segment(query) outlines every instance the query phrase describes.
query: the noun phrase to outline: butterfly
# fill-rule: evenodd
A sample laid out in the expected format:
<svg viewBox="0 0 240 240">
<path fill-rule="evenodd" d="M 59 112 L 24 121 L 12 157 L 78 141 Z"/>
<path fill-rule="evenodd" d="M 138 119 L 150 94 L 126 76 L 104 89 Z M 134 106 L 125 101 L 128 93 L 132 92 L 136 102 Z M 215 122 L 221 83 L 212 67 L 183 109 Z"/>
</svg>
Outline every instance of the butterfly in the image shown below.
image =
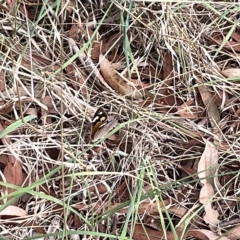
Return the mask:
<svg viewBox="0 0 240 240">
<path fill-rule="evenodd" d="M 100 107 L 95 113 L 93 117 L 92 124 L 92 128 L 91 133 L 92 141 L 94 142 L 100 139 L 110 131 L 117 125 L 118 121 L 116 117 L 114 116 L 108 116 L 108 114 Z"/>
</svg>

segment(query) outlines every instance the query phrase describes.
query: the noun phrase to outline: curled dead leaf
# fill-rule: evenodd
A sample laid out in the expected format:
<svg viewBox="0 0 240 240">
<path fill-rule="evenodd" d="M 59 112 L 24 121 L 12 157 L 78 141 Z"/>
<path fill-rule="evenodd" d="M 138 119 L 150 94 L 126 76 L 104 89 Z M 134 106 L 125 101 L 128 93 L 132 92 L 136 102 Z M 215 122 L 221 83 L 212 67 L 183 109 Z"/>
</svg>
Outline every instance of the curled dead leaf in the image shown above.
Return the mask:
<svg viewBox="0 0 240 240">
<path fill-rule="evenodd" d="M 101 54 L 99 57 L 101 72 L 105 80 L 110 87 L 120 94 L 125 96 L 127 97 L 131 97 L 135 99 L 139 99 L 143 97 L 143 93 L 142 95 L 141 92 L 134 88 L 133 83 L 132 86 L 130 82 L 127 82 L 127 79 L 126 79 L 113 68 L 111 63 Z"/>
</svg>

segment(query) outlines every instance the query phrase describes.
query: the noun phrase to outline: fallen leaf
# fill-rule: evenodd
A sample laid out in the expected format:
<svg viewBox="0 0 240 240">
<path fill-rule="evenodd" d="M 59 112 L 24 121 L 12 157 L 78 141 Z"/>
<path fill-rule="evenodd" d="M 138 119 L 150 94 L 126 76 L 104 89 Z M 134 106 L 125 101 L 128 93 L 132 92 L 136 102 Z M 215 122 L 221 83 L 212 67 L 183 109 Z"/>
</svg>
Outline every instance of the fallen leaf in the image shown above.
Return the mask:
<svg viewBox="0 0 240 240">
<path fill-rule="evenodd" d="M 196 73 L 195 77 L 197 78 L 199 85 L 198 84 L 198 89 L 200 93 L 202 100 L 206 108 L 207 113 L 209 121 L 213 129 L 213 133 L 217 136 L 217 139 L 220 143 L 220 141 L 222 137 L 221 131 L 219 131 L 218 125 L 220 121 L 220 114 L 217 106 L 214 100 L 214 96 L 211 91 L 211 88 L 203 84 L 205 84 L 205 83 L 201 76 L 197 73 Z"/>
<path fill-rule="evenodd" d="M 187 208 L 179 206 L 174 206 L 169 208 L 168 207 L 168 212 L 174 214 L 174 215 L 179 217 L 180 218 L 184 217 L 184 216 L 187 212 L 188 211 Z"/>
<path fill-rule="evenodd" d="M 91 53 L 91 57 L 94 61 L 95 60 L 99 59 L 100 54 L 104 54 L 108 51 L 110 50 L 111 51 L 115 50 L 116 52 L 118 49 L 120 44 L 122 43 L 123 39 L 123 35 L 119 32 L 115 34 L 114 34 L 108 39 L 102 39 L 98 41 L 94 41 L 92 47 Z"/>
<path fill-rule="evenodd" d="M 80 54 L 79 57 L 78 57 L 81 62 L 86 68 L 87 71 L 99 80 L 99 82 L 103 84 L 105 87 L 111 91 L 113 91 L 105 81 L 104 79 L 95 65 L 92 61 L 92 59 L 83 52 L 83 53 Z M 71 48 L 74 53 L 80 52 L 79 51 L 79 49 L 74 39 L 70 38 L 68 40 L 70 48 Z"/>
<path fill-rule="evenodd" d="M 145 201 L 140 203 L 138 207 L 138 213 L 141 214 L 157 215 L 159 211 L 159 207 L 162 208 L 166 207 L 166 206 L 170 205 L 170 199 L 166 199 L 161 202 L 157 202 L 159 203 L 153 202 L 155 203 L 148 201 L 150 200 L 145 200 Z"/>
<path fill-rule="evenodd" d="M 78 215 L 74 214 L 74 223 L 75 229 L 79 229 L 83 224 L 82 221 Z"/>
<path fill-rule="evenodd" d="M 10 147 L 8 151 L 9 153 L 7 160 L 6 158 L 6 163 L 3 174 L 4 174 L 7 183 L 9 183 L 18 186 L 22 186 L 22 185 L 24 181 L 24 177 L 21 164 L 20 163 L 15 157 L 14 155 L 16 154 Z M 6 147 L 10 145 L 11 141 L 9 137 L 5 136 L 6 137 L 2 137 L 2 142 Z M 7 189 L 6 187 L 7 194 L 11 193 L 15 191 L 16 190 L 8 187 Z M 1 124 L 0 125 L 0 130 L 1 134 L 3 132 L 3 128 Z M 17 199 L 16 201 L 11 204 L 13 205 L 17 205 L 18 201 Z"/>
<path fill-rule="evenodd" d="M 132 79 L 131 82 L 134 83 L 135 88 L 136 87 L 141 87 L 146 89 L 147 88 L 151 86 L 149 83 L 144 83 L 139 80 Z"/>
<path fill-rule="evenodd" d="M 174 240 L 176 239 L 172 232 L 170 231 L 154 230 L 141 224 L 136 224 L 134 229 L 133 232 L 133 239 L 136 240 L 164 240 L 162 239 L 169 240 Z M 186 239 L 191 236 L 195 239 L 204 240 L 229 240 L 231 239 L 223 236 L 219 236 L 211 231 L 203 229 L 193 229 L 188 231 L 182 237 L 182 231 L 175 231 L 175 232 L 178 237 L 178 239 Z M 131 230 L 130 226 L 128 230 Z"/>
<path fill-rule="evenodd" d="M 28 108 L 29 109 L 25 110 L 24 114 L 27 115 L 31 115 L 36 117 L 37 119 L 38 113 L 38 112 L 37 108 L 30 108 L 32 107 Z"/>
<path fill-rule="evenodd" d="M 240 239 L 240 225 L 237 226 L 231 229 L 226 232 L 225 237 L 226 237 L 231 240 L 236 240 Z"/>
<path fill-rule="evenodd" d="M 101 54 L 99 58 L 101 72 L 105 80 L 110 87 L 120 94 L 125 96 L 128 97 L 132 97 L 135 99 L 139 99 L 143 97 L 143 94 L 139 93 L 141 92 L 139 91 L 132 86 L 130 82 L 128 83 L 126 79 L 114 70 L 110 62 Z"/>
<path fill-rule="evenodd" d="M 240 35 L 236 33 L 232 33 L 230 37 L 230 39 L 232 39 L 235 41 L 229 40 L 224 44 L 223 48 L 227 49 L 228 50 L 233 50 L 237 52 L 240 52 Z M 213 36 L 206 36 L 206 38 L 207 38 L 213 42 L 219 45 L 219 46 L 223 43 L 224 39 L 228 33 L 227 32 L 223 34 L 224 33 L 219 32 L 215 32 Z"/>
<path fill-rule="evenodd" d="M 144 63 L 144 66 L 140 66 L 138 67 L 139 69 L 138 74 L 137 72 L 133 72 L 131 75 L 132 80 L 133 79 L 150 80 L 150 81 L 153 80 L 163 79 L 164 77 L 162 68 L 161 70 L 160 70 L 152 65 L 153 64 Z"/>
<path fill-rule="evenodd" d="M 166 86 L 167 85 L 171 85 L 172 82 L 174 77 L 174 74 L 173 61 L 171 53 L 168 51 L 167 51 L 164 57 L 164 69 L 163 74 Z"/>
<path fill-rule="evenodd" d="M 237 52 L 240 52 L 240 43 L 238 43 L 234 41 L 228 41 L 228 42 L 224 44 L 223 48 L 227 49 L 228 50 L 233 50 Z M 224 40 L 217 40 L 216 38 L 215 42 L 219 45 L 221 45 L 223 41 Z"/>
<path fill-rule="evenodd" d="M 144 213 L 144 217 L 143 217 L 142 221 L 144 224 L 144 225 L 149 227 L 155 230 L 157 230 L 161 231 L 162 227 L 161 229 L 161 220 L 157 217 L 145 214 Z"/>
<path fill-rule="evenodd" d="M 80 29 L 79 25 L 77 24 L 73 24 L 68 34 L 68 37 L 74 40 L 75 41 L 77 41 L 78 37 L 78 33 Z"/>
<path fill-rule="evenodd" d="M 169 91 L 168 86 L 172 86 L 172 83 L 174 78 L 174 74 L 173 61 L 171 53 L 169 51 L 165 54 L 164 58 L 163 75 L 164 81 L 164 85 L 168 87 L 166 88 L 159 88 L 158 91 L 161 94 L 165 96 L 162 98 L 161 99 L 165 104 L 171 106 L 171 107 L 175 105 L 175 98 L 173 94 Z M 173 110 L 175 111 L 174 108 Z"/>
<path fill-rule="evenodd" d="M 201 229 L 191 229 L 193 230 L 189 230 L 185 236 L 185 237 L 190 236 L 192 236 L 198 239 L 205 240 L 205 239 L 208 240 L 230 240 L 229 238 L 222 236 L 220 236 L 216 234 L 209 230 Z"/>
<path fill-rule="evenodd" d="M 0 90 L 1 92 L 5 91 L 5 76 L 6 74 L 3 70 L 2 68 L 0 71 Z"/>
<path fill-rule="evenodd" d="M 20 186 L 22 185 L 24 180 L 23 177 L 22 167 L 20 163 L 13 155 L 9 155 L 8 157 L 8 161 L 4 169 L 4 175 L 6 179 L 7 183 L 14 184 L 12 185 Z M 15 189 L 9 188 L 7 188 L 7 194 L 9 194 L 15 191 Z M 14 205 L 18 203 L 18 201 L 13 202 L 15 203 L 11 203 Z"/>
<path fill-rule="evenodd" d="M 6 4 L 11 11 L 15 5 L 16 7 L 17 1 L 15 0 L 6 0 Z"/>
<path fill-rule="evenodd" d="M 233 38 L 236 42 L 240 43 L 240 35 L 238 33 L 234 32 L 231 34 L 232 40 Z"/>
<path fill-rule="evenodd" d="M 1 154 L 0 157 L 0 163 L 4 164 L 5 166 L 7 164 L 8 160 L 8 155 L 6 154 Z"/>
<path fill-rule="evenodd" d="M 214 184 L 214 180 L 216 173 L 216 172 L 218 165 L 218 151 L 214 145 L 210 142 L 206 140 L 206 144 L 205 149 L 202 155 L 198 165 L 198 176 L 203 186 L 201 189 L 199 198 L 200 202 L 204 205 L 205 213 L 204 219 L 206 223 L 210 224 L 210 226 L 211 230 L 215 230 L 216 227 L 219 222 L 218 218 L 219 214 L 218 211 L 213 209 L 212 206 L 212 199 L 214 196 L 214 190 L 213 188 Z"/>
<path fill-rule="evenodd" d="M 207 182 L 211 183 L 213 185 L 214 183 L 214 179 L 212 178 L 218 178 L 216 177 L 215 177 L 217 166 L 218 168 L 218 151 L 214 145 L 210 142 L 207 139 L 204 151 L 198 164 L 198 177 L 200 178 L 200 182 L 203 184 L 205 184 Z"/>
<path fill-rule="evenodd" d="M 133 239 L 136 240 L 161 240 L 165 239 L 170 240 L 174 240 L 176 239 L 172 232 L 170 231 L 154 230 L 148 227 L 144 226 L 144 228 L 142 224 L 135 224 L 135 226 L 133 230 L 132 230 L 129 225 L 129 231 L 133 231 L 132 236 Z M 181 233 L 180 231 L 176 232 L 176 234 L 180 240 Z M 167 238 L 163 237 L 166 236 Z"/>
<path fill-rule="evenodd" d="M 193 100 L 189 100 L 185 102 L 181 105 L 182 106 L 177 107 L 178 111 L 176 113 L 180 115 L 181 117 L 189 119 L 195 119 L 199 117 L 199 114 L 193 111 L 191 107 L 190 107 L 193 102 Z"/>
<path fill-rule="evenodd" d="M 214 145 L 210 142 L 207 139 L 204 151 L 198 164 L 198 176 L 200 179 L 201 183 L 205 184 L 206 180 L 207 181 L 213 185 L 214 184 L 214 180 L 213 177 L 216 178 L 216 171 L 218 167 L 218 151 Z"/>
<path fill-rule="evenodd" d="M 93 186 L 89 187 L 89 191 L 95 193 L 104 194 L 110 191 L 110 190 L 106 185 L 106 184 L 100 182 L 100 183 L 95 184 L 95 186 Z"/>
<path fill-rule="evenodd" d="M 240 78 L 240 69 L 236 68 L 227 68 L 229 69 L 222 70 L 221 73 L 226 77 L 233 77 Z"/>
<path fill-rule="evenodd" d="M 49 96 L 45 96 L 42 100 L 42 104 L 44 104 L 45 108 L 42 108 L 41 106 L 41 118 L 43 122 L 44 126 L 46 124 L 51 124 L 52 122 L 52 118 L 48 116 L 48 113 L 50 109 L 54 108 L 54 100 Z"/>
<path fill-rule="evenodd" d="M 18 217 L 27 216 L 27 212 L 24 210 L 20 208 L 15 206 L 10 205 L 8 206 L 1 211 L 0 212 L 0 216 L 16 216 Z"/>
</svg>

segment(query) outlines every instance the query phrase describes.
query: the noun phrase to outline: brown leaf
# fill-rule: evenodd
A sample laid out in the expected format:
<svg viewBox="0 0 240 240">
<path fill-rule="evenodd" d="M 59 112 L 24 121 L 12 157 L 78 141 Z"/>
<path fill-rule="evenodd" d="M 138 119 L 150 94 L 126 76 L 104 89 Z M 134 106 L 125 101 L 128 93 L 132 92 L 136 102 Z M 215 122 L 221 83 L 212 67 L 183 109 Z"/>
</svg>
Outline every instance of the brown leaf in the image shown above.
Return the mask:
<svg viewBox="0 0 240 240">
<path fill-rule="evenodd" d="M 40 55 L 36 53 L 32 53 L 32 56 L 36 63 L 41 65 L 42 66 L 50 66 L 54 65 L 53 66 L 53 69 L 51 70 L 57 70 L 60 66 L 61 65 L 55 64 L 53 65 L 53 64 L 53 61 L 47 57 L 43 55 Z M 31 71 L 31 68 L 30 69 Z"/>
<path fill-rule="evenodd" d="M 15 4 L 16 6 L 17 2 L 16 0 L 6 0 L 6 4 L 11 11 L 14 6 Z"/>
<path fill-rule="evenodd" d="M 14 184 L 12 185 L 20 186 L 22 185 L 24 180 L 23 177 L 22 167 L 18 160 L 12 155 L 9 155 L 8 157 L 8 161 L 4 169 L 4 175 L 6 179 L 7 183 Z M 9 188 L 7 188 L 7 192 L 8 194 L 15 191 L 15 189 Z M 17 204 L 17 200 L 16 202 L 12 204 L 14 205 Z"/>
<path fill-rule="evenodd" d="M 222 70 L 221 73 L 226 77 L 235 77 L 240 78 L 240 69 L 236 68 L 227 68 L 229 69 Z"/>
<path fill-rule="evenodd" d="M 175 238 L 172 232 L 168 231 L 162 232 L 164 231 L 157 231 L 145 226 L 144 228 L 142 225 L 143 224 L 136 224 L 133 230 L 133 234 L 132 236 L 134 240 L 161 240 L 165 239 L 170 240 L 175 240 Z M 181 233 L 180 231 L 176 231 L 176 233 L 180 240 Z M 132 230 L 129 226 L 129 230 L 132 231 Z M 168 238 L 164 238 L 165 235 Z"/>
<path fill-rule="evenodd" d="M 53 102 L 54 102 L 52 98 L 49 96 L 45 96 L 42 101 L 43 105 L 44 103 L 45 108 L 41 107 L 41 117 L 44 125 L 47 124 L 51 124 L 52 122 L 52 118 L 48 116 L 48 113 L 50 109 L 54 108 Z M 49 110 L 46 110 L 47 109 Z"/>
<path fill-rule="evenodd" d="M 236 33 L 232 33 L 231 36 L 231 37 L 234 41 L 229 40 L 229 41 L 224 44 L 223 48 L 227 49 L 228 50 L 233 50 L 237 52 L 240 52 L 240 35 Z M 225 33 L 222 37 L 222 33 L 215 32 L 214 34 L 215 35 L 211 37 L 207 36 L 205 37 L 207 38 L 214 42 L 220 46 L 223 42 L 224 41 L 223 38 L 229 33 Z"/>
<path fill-rule="evenodd" d="M 220 115 L 216 104 L 215 103 L 213 99 L 213 96 L 209 87 L 203 85 L 204 83 L 203 79 L 199 78 L 198 79 L 200 83 L 200 84 L 198 88 L 201 95 L 201 97 L 206 108 L 210 123 L 211 123 L 212 127 L 214 127 L 219 123 L 220 119 Z"/>
<path fill-rule="evenodd" d="M 25 110 L 24 114 L 27 115 L 35 115 L 37 117 L 38 116 L 38 112 L 37 108 L 29 108 Z"/>
<path fill-rule="evenodd" d="M 174 214 L 174 215 L 179 217 L 180 218 L 184 217 L 188 210 L 187 209 L 187 208 L 179 206 L 175 206 L 168 208 L 168 212 Z"/>
<path fill-rule="evenodd" d="M 199 115 L 195 112 L 193 111 L 191 107 L 190 107 L 193 102 L 193 100 L 189 100 L 187 101 L 180 106 L 176 108 L 179 110 L 175 113 L 178 113 L 181 117 L 189 119 L 190 117 L 190 119 L 194 119 L 198 118 Z"/>
<path fill-rule="evenodd" d="M 12 155 L 11 148 L 10 148 L 8 157 L 4 170 L 4 175 L 7 183 L 9 183 L 18 186 L 22 186 L 24 180 L 24 176 L 22 171 L 22 167 L 19 161 Z M 5 146 L 8 146 L 11 142 L 10 138 L 6 136 L 3 139 L 2 137 L 2 141 Z M 7 194 L 11 193 L 15 191 L 15 189 L 9 188 L 7 188 Z M 3 131 L 3 128 L 1 124 L 0 125 L 0 132 Z M 18 202 L 19 201 L 15 201 L 12 205 L 16 205 Z"/>
<path fill-rule="evenodd" d="M 122 95 L 126 95 L 126 97 L 133 97 L 134 99 L 138 99 L 143 97 L 143 95 L 132 86 L 133 85 L 128 84 L 127 80 L 125 80 L 123 76 L 122 76 L 114 70 L 110 62 L 101 54 L 99 58 L 101 72 L 105 80 L 109 86 L 117 92 Z"/>
<path fill-rule="evenodd" d="M 7 7 L 2 4 L 0 4 L 0 9 L 1 9 L 6 12 L 9 12 L 10 11 Z M 9 0 L 8 1 L 10 2 Z M 7 2 L 7 1 L 6 1 L 6 2 Z"/>
<path fill-rule="evenodd" d="M 0 163 L 4 163 L 2 164 L 6 165 L 8 161 L 8 155 L 6 154 L 1 154 L 0 157 Z"/>
<path fill-rule="evenodd" d="M 106 82 L 95 65 L 92 61 L 92 59 L 83 52 L 83 53 L 78 56 L 80 57 L 78 57 L 81 62 L 86 68 L 87 71 L 99 80 L 99 82 L 105 86 L 105 87 L 111 91 L 113 91 Z M 71 48 L 74 53 L 76 53 L 80 50 L 79 49 L 74 39 L 70 38 L 68 40 L 70 48 Z"/>
<path fill-rule="evenodd" d="M 92 45 L 91 56 L 92 59 L 95 60 L 99 59 L 99 56 L 102 51 L 102 41 L 94 41 Z"/>
<path fill-rule="evenodd" d="M 121 150 L 127 153 L 131 153 L 131 152 L 133 148 L 133 142 L 131 141 L 121 141 L 121 142 L 119 146 Z"/>
<path fill-rule="evenodd" d="M 163 200 L 163 202 L 156 203 L 155 201 L 155 203 L 148 201 L 150 200 L 145 200 L 145 201 L 140 203 L 138 209 L 138 213 L 141 214 L 146 214 L 146 213 L 150 215 L 157 215 L 159 210 L 158 208 L 160 207 L 164 207 L 170 204 L 170 199 L 165 199 L 167 200 Z"/>
<path fill-rule="evenodd" d="M 189 230 L 185 236 L 185 237 L 190 236 L 196 237 L 195 238 L 195 239 L 206 240 L 229 240 L 231 239 L 222 236 L 218 236 L 218 235 L 209 230 L 201 229 L 191 229 L 193 230 Z"/>
<path fill-rule="evenodd" d="M 214 145 L 208 141 L 206 141 L 206 144 L 205 149 L 202 155 L 198 165 L 198 175 L 203 186 L 200 192 L 199 201 L 204 205 L 205 213 L 204 219 L 206 223 L 210 224 L 210 229 L 215 229 L 215 228 L 219 222 L 218 218 L 219 214 L 218 211 L 213 209 L 212 206 L 212 197 L 214 197 L 214 191 L 213 187 L 214 185 L 214 181 L 213 177 L 216 175 L 216 171 L 218 166 L 218 151 Z"/>
<path fill-rule="evenodd" d="M 166 52 L 165 56 L 164 57 L 164 67 L 163 65 L 164 70 L 163 74 L 164 80 L 164 85 L 167 86 L 167 87 L 172 85 L 172 82 L 174 78 L 174 72 L 172 56 L 170 52 Z M 176 105 L 175 104 L 175 98 L 173 94 L 166 88 L 159 88 L 158 91 L 161 94 L 166 96 L 160 99 L 167 105 L 172 106 Z M 172 110 L 175 111 L 175 109 Z"/>
<path fill-rule="evenodd" d="M 5 91 L 5 75 L 6 75 L 4 71 L 1 69 L 0 72 L 0 90 L 1 92 Z"/>
<path fill-rule="evenodd" d="M 1 211 L 0 212 L 0 216 L 16 216 L 18 217 L 27 216 L 27 212 L 24 210 L 18 207 L 10 205 L 11 206 L 8 206 Z"/>
<path fill-rule="evenodd" d="M 89 187 L 89 191 L 95 193 L 104 194 L 108 192 L 109 192 L 109 190 L 106 185 L 100 182 L 101 183 L 98 183 L 94 186 Z"/>
<path fill-rule="evenodd" d="M 78 215 L 74 214 L 74 223 L 75 229 L 79 229 L 82 225 L 83 224 L 82 221 Z"/>
<path fill-rule="evenodd" d="M 139 69 L 138 75 L 135 71 L 131 75 L 132 80 L 133 79 L 149 80 L 154 79 L 163 79 L 164 77 L 162 68 L 161 70 L 160 70 L 149 63 L 145 63 L 145 65 L 141 67 L 138 67 Z"/>
<path fill-rule="evenodd" d="M 213 133 L 217 136 L 219 141 L 220 141 L 222 135 L 218 128 L 218 124 L 220 121 L 220 114 L 217 106 L 214 100 L 214 96 L 211 91 L 210 87 L 204 85 L 205 82 L 204 81 L 198 73 L 195 74 L 197 75 L 195 75 L 199 83 L 198 89 L 200 93 L 202 100 L 206 108 L 207 113 L 209 121 L 214 129 L 213 128 Z"/>
<path fill-rule="evenodd" d="M 123 37 L 121 33 L 119 32 L 115 34 L 114 34 L 108 39 L 101 39 L 101 41 L 94 41 L 92 47 L 91 53 L 91 57 L 94 61 L 95 60 L 99 59 L 100 55 L 100 54 L 104 54 L 109 50 L 113 51 L 115 50 L 116 52 L 119 47 L 119 44 L 122 43 Z"/>
<path fill-rule="evenodd" d="M 207 182 L 211 183 L 213 186 L 214 182 L 213 177 L 215 176 L 217 167 L 218 167 L 218 151 L 216 148 L 211 142 L 207 141 L 206 142 L 205 149 L 202 155 L 198 165 L 198 175 L 202 184 L 204 184 Z"/>
<path fill-rule="evenodd" d="M 169 231 L 165 231 L 165 235 L 162 230 L 157 230 L 157 231 L 147 227 L 146 226 L 144 227 L 140 224 L 136 224 L 134 229 L 133 238 L 135 240 L 162 240 L 164 239 L 169 240 L 174 240 L 176 239 L 173 234 L 173 233 Z M 211 231 L 203 229 L 193 229 L 188 231 L 184 234 L 184 238 L 180 238 L 182 235 L 182 231 L 176 231 L 176 235 L 178 236 L 178 239 L 186 239 L 190 236 L 195 237 L 194 239 L 205 240 L 230 240 L 230 238 L 225 237 L 221 236 L 221 237 Z"/>
<path fill-rule="evenodd" d="M 77 25 L 79 24 L 73 24 L 68 34 L 68 37 L 71 38 L 76 41 L 78 37 L 78 33 L 80 29 L 81 28 Z"/>
<path fill-rule="evenodd" d="M 132 79 L 131 81 L 134 85 L 136 87 L 147 88 L 151 86 L 150 83 L 144 83 L 139 80 Z"/>
<path fill-rule="evenodd" d="M 228 43 L 227 41 L 223 47 L 224 48 L 228 50 L 233 50 L 237 52 L 240 52 L 240 43 L 237 43 L 233 41 L 228 41 Z M 224 40 L 219 40 L 215 39 L 214 41 L 219 45 L 221 45 L 223 41 Z"/>
<path fill-rule="evenodd" d="M 240 43 L 240 35 L 237 33 L 233 32 L 231 36 L 236 42 Z"/>
<path fill-rule="evenodd" d="M 240 239 L 240 225 L 237 226 L 233 228 L 228 231 L 227 232 L 225 236 L 226 237 L 231 240 L 236 240 Z"/>
<path fill-rule="evenodd" d="M 170 52 L 169 51 L 167 52 L 166 53 L 164 57 L 164 78 L 166 85 L 168 85 L 169 86 L 173 80 L 174 76 L 174 72 L 172 56 Z"/>
</svg>

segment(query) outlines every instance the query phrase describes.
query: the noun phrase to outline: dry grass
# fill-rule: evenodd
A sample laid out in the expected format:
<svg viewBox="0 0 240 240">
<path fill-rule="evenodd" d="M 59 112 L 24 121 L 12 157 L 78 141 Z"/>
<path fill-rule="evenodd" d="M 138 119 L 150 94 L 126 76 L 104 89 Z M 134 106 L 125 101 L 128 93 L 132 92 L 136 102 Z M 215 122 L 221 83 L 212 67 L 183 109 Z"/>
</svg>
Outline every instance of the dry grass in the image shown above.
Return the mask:
<svg viewBox="0 0 240 240">
<path fill-rule="evenodd" d="M 34 239 L 44 236 L 50 239 L 114 239 L 148 239 L 139 235 L 147 232 L 151 239 L 185 239 L 184 234 L 196 229 L 213 231 L 216 236 L 227 235 L 236 227 L 233 239 L 238 239 L 239 211 L 238 201 L 239 189 L 239 96 L 239 78 L 225 78 L 221 72 L 225 69 L 239 68 L 239 52 L 236 46 L 237 39 L 230 49 L 225 46 L 233 37 L 232 33 L 240 34 L 239 7 L 235 2 L 191 2 L 99 1 L 35 1 L 7 1 L 6 5 L 0 4 L 0 99 L 1 128 L 11 125 L 11 131 L 1 143 L 1 164 L 2 210 L 13 204 L 19 209 L 6 214 L 1 214 L 0 235 L 8 239 Z M 201 186 L 198 175 L 198 163 L 204 151 L 207 140 L 215 144 L 218 154 L 218 163 L 215 174 L 218 180 L 214 182 L 214 193 L 212 197 L 212 204 L 219 214 L 219 223 L 212 227 L 204 219 L 204 206 L 198 202 Z M 141 85 L 148 97 L 136 99 L 125 96 L 109 86 L 101 75 L 99 59 L 100 52 L 116 67 L 118 74 L 136 85 Z M 118 116 L 118 126 L 106 134 L 105 138 L 93 143 L 91 139 L 91 124 L 94 112 L 101 106 L 110 114 Z M 29 115 L 35 115 L 35 119 L 17 128 L 10 124 Z M 16 166 L 9 169 L 9 164 L 12 160 Z M 198 236 L 194 231 L 190 236 Z M 19 213 L 21 208 L 26 214 Z M 152 234 L 160 238 L 152 238 Z"/>
</svg>

